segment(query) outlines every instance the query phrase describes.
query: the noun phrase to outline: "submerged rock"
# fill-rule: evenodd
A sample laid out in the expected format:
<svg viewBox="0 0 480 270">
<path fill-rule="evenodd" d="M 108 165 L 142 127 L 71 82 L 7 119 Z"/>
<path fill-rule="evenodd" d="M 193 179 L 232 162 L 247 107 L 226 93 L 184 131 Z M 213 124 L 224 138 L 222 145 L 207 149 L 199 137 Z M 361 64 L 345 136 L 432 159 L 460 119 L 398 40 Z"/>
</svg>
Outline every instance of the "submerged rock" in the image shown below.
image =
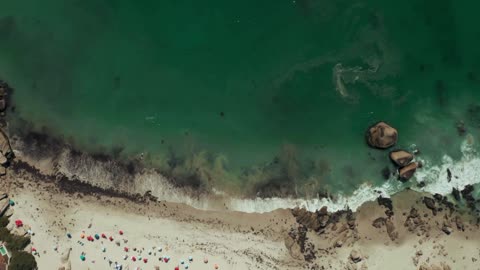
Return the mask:
<svg viewBox="0 0 480 270">
<path fill-rule="evenodd" d="M 415 172 L 418 167 L 418 164 L 415 162 L 413 162 L 404 167 L 399 169 L 399 177 L 401 181 L 407 181 L 413 176 Z"/>
<path fill-rule="evenodd" d="M 389 156 L 390 158 L 397 166 L 402 167 L 406 166 L 408 164 L 412 161 L 414 157 L 413 154 L 403 150 L 398 150 L 390 152 Z"/>
<path fill-rule="evenodd" d="M 459 190 L 455 188 L 452 189 L 452 194 L 456 201 L 460 201 L 460 199 L 461 199 Z"/>
<path fill-rule="evenodd" d="M 370 146 L 376 148 L 385 149 L 395 145 L 398 139 L 398 134 L 397 130 L 384 122 L 379 122 L 368 129 L 366 136 L 367 142 Z"/>
</svg>

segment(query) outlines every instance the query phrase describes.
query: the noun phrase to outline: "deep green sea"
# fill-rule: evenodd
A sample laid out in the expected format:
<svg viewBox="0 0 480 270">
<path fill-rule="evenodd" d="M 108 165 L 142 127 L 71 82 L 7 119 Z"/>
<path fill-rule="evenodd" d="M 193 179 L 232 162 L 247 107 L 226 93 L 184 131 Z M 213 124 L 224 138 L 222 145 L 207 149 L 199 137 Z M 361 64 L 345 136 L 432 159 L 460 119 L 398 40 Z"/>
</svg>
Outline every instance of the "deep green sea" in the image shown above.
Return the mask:
<svg viewBox="0 0 480 270">
<path fill-rule="evenodd" d="M 457 121 L 464 121 L 470 137 L 477 140 L 480 124 L 480 33 L 478 14 L 480 2 L 441 0 L 382 1 L 378 0 L 266 0 L 262 1 L 106 0 L 16 0 L 0 2 L 0 77 L 15 89 L 12 128 L 19 117 L 33 123 L 35 128 L 66 139 L 86 151 L 113 153 L 124 159 L 143 157 L 145 162 L 179 179 L 197 179 L 203 186 L 267 196 L 286 194 L 294 196 L 313 195 L 319 192 L 350 193 L 363 183 L 384 184 L 382 169 L 390 165 L 387 152 L 367 148 L 364 137 L 366 128 L 383 119 L 399 130 L 399 148 L 418 149 L 431 166 L 441 165 L 445 154 L 458 161 L 463 157 L 459 147 L 466 137 L 457 135 Z"/>
</svg>

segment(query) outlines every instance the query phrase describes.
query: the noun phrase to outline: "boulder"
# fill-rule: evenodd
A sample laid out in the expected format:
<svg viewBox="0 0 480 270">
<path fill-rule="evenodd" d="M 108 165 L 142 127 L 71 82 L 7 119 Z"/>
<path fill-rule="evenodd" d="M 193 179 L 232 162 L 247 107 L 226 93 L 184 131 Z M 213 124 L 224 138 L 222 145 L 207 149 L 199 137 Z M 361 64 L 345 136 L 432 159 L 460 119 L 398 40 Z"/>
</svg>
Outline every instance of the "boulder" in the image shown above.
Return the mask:
<svg viewBox="0 0 480 270">
<path fill-rule="evenodd" d="M 390 198 L 385 198 L 381 196 L 377 198 L 377 201 L 379 205 L 383 206 L 392 211 L 393 210 L 393 206 L 392 201 Z"/>
<path fill-rule="evenodd" d="M 403 150 L 398 150 L 390 152 L 389 156 L 390 158 L 397 166 L 402 167 L 406 166 L 407 165 L 412 161 L 414 157 L 413 154 Z"/>
<path fill-rule="evenodd" d="M 386 221 L 386 218 L 382 217 L 380 217 L 376 219 L 372 222 L 372 226 L 376 228 L 381 228 L 384 224 L 385 226 Z"/>
<path fill-rule="evenodd" d="M 352 250 L 350 254 L 349 259 L 352 261 L 350 262 L 356 263 L 360 262 L 362 259 L 362 257 L 361 253 L 356 250 Z"/>
<path fill-rule="evenodd" d="M 442 230 L 445 234 L 450 235 L 453 231 L 453 230 L 449 224 L 444 223 L 442 227 Z"/>
<path fill-rule="evenodd" d="M 366 134 L 367 143 L 372 147 L 383 149 L 386 149 L 396 144 L 398 137 L 398 133 L 396 129 L 384 122 L 379 122 L 369 128 Z"/>
<path fill-rule="evenodd" d="M 429 197 L 424 197 L 423 200 L 424 203 L 427 208 L 433 211 L 436 211 L 436 205 L 435 200 Z"/>
<path fill-rule="evenodd" d="M 299 260 L 303 259 L 303 254 L 302 254 L 300 245 L 289 235 L 286 235 L 284 241 L 286 247 L 291 257 L 297 260 Z"/>
<path fill-rule="evenodd" d="M 0 152 L 8 159 L 13 156 L 13 151 L 10 144 L 8 137 L 1 129 L 0 131 Z"/>
<path fill-rule="evenodd" d="M 399 169 L 399 177 L 401 181 L 407 181 L 413 176 L 415 172 L 418 167 L 418 164 L 415 162 L 409 164 L 404 167 Z"/>
<path fill-rule="evenodd" d="M 388 235 L 391 240 L 394 241 L 398 238 L 398 233 L 395 228 L 394 223 L 389 219 L 387 219 L 385 225 L 386 223 L 387 233 Z"/>
</svg>

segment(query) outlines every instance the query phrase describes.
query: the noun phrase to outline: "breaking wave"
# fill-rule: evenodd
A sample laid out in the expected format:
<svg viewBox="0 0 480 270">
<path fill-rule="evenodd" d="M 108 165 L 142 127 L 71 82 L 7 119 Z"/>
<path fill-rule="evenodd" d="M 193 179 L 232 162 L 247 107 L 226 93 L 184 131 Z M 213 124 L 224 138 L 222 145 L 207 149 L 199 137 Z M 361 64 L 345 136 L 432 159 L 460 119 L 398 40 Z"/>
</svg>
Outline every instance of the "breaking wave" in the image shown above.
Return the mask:
<svg viewBox="0 0 480 270">
<path fill-rule="evenodd" d="M 135 194 L 144 194 L 149 193 L 160 200 L 178 203 L 183 203 L 199 209 L 208 210 L 215 210 L 226 209 L 235 211 L 263 213 L 273 211 L 277 209 L 285 209 L 299 207 L 314 211 L 324 206 L 328 207 L 329 211 L 336 211 L 350 209 L 354 211 L 366 202 L 376 200 L 379 196 L 388 197 L 409 187 L 420 192 L 437 193 L 444 195 L 450 194 L 453 188 L 462 189 L 467 185 L 480 183 L 480 160 L 474 147 L 474 138 L 468 135 L 461 145 L 462 158 L 456 161 L 447 155 L 443 157 L 441 164 L 434 164 L 425 158 L 420 160 L 424 165 L 408 183 L 399 182 L 394 175 L 380 186 L 374 186 L 365 182 L 350 195 L 336 194 L 331 198 L 238 198 L 234 198 L 223 192 L 215 189 L 207 194 L 201 193 L 190 187 L 177 187 L 168 179 L 153 169 L 144 169 L 132 172 L 127 169 L 118 166 L 114 160 L 100 161 L 87 154 L 73 154 L 68 149 L 64 151 L 56 158 L 55 171 L 73 179 L 79 180 L 100 188 Z M 416 185 L 421 182 L 425 182 L 425 186 L 421 188 Z M 17 150 L 17 155 L 22 156 L 22 152 L 26 151 Z M 450 169 L 452 176 L 447 175 Z"/>
</svg>

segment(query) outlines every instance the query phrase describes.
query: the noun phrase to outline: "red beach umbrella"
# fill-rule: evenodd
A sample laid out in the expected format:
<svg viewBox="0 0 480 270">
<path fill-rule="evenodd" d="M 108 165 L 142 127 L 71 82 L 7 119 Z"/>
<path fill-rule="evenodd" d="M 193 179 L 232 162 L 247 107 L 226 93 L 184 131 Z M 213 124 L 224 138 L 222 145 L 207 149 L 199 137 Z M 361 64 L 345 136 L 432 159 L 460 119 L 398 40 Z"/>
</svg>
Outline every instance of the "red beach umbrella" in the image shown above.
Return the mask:
<svg viewBox="0 0 480 270">
<path fill-rule="evenodd" d="M 114 240 L 112 236 L 110 236 L 109 239 L 111 241 L 113 241 Z"/>
<path fill-rule="evenodd" d="M 136 261 L 136 257 L 134 256 L 132 256 L 132 261 L 136 262 L 134 261 Z"/>
<path fill-rule="evenodd" d="M 120 230 L 119 233 L 121 235 L 123 235 L 124 234 L 122 230 Z"/>
<path fill-rule="evenodd" d="M 101 236 L 102 238 L 106 239 L 107 238 L 105 234 L 102 233 Z"/>
<path fill-rule="evenodd" d="M 148 261 L 147 257 L 146 259 L 145 257 L 143 260 L 144 263 L 147 263 Z"/>
<path fill-rule="evenodd" d="M 22 227 L 23 226 L 23 222 L 22 221 L 18 219 L 18 220 L 15 221 L 16 228 L 17 227 Z"/>
<path fill-rule="evenodd" d="M 164 262 L 167 263 L 168 263 L 169 259 L 168 261 L 168 258 L 164 258 Z"/>
<path fill-rule="evenodd" d="M 179 266 L 177 266 L 173 269 L 178 270 L 179 270 Z"/>
<path fill-rule="evenodd" d="M 129 251 L 128 247 L 124 247 L 124 251 L 127 252 Z"/>
</svg>

